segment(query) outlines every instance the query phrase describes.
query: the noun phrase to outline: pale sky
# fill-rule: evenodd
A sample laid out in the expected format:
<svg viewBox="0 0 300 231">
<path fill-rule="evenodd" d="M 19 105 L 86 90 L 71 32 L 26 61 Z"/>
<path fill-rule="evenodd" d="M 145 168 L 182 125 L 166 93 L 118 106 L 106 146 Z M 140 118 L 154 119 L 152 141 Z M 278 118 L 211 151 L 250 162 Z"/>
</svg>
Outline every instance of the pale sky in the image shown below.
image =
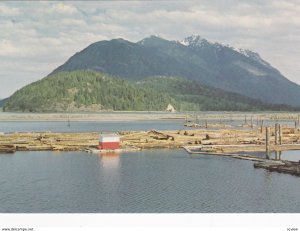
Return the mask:
<svg viewBox="0 0 300 231">
<path fill-rule="evenodd" d="M 300 65 L 298 64 L 300 55 L 300 5 L 298 0 L 205 0 L 201 1 L 73 1 L 12 1 L 0 1 L 0 98 L 7 97 L 25 85 L 44 77 L 57 67 L 62 64 L 72 55 L 96 41 L 112 39 L 121 37 L 130 41 L 135 42 L 151 35 L 158 35 L 169 40 L 180 40 L 193 34 L 198 34 L 209 41 L 223 43 L 238 48 L 249 49 L 260 54 L 263 59 L 270 63 L 289 79 L 300 84 Z"/>
</svg>

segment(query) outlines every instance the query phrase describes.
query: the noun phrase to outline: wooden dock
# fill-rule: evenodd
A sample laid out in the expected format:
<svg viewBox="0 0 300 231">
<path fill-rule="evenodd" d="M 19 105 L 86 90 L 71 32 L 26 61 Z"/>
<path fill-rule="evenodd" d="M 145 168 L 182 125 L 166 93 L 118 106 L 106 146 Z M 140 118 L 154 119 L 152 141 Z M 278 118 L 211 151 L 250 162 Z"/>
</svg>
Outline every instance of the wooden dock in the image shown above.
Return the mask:
<svg viewBox="0 0 300 231">
<path fill-rule="evenodd" d="M 183 148 L 190 154 L 212 155 L 215 156 L 224 156 L 239 159 L 255 161 L 262 162 L 266 160 L 266 158 L 262 158 L 249 155 L 242 154 L 231 152 L 220 152 L 216 151 L 215 146 L 218 146 L 218 148 L 228 147 L 233 148 L 231 147 L 237 148 L 237 147 L 244 149 L 243 145 L 217 145 L 208 147 L 198 146 L 184 146 Z M 250 145 L 251 148 L 255 147 L 253 146 L 255 145 Z"/>
<path fill-rule="evenodd" d="M 217 152 L 213 151 L 215 147 L 211 146 L 212 147 L 194 146 L 184 146 L 183 148 L 190 154 L 212 155 L 215 156 L 224 156 L 232 158 L 251 161 L 255 161 L 254 165 L 254 168 L 262 168 L 272 172 L 285 173 L 297 176 L 300 176 L 300 161 L 298 162 L 283 160 L 271 160 L 266 158 L 254 157 L 256 156 L 235 153 Z M 240 145 L 219 145 L 219 147 L 229 147 L 233 146 L 235 148 L 240 147 L 244 150 L 244 149 L 245 148 Z M 252 149 L 253 145 L 251 145 Z M 286 146 L 290 146 L 292 145 L 288 145 Z M 297 147 L 299 148 L 298 144 Z"/>
</svg>

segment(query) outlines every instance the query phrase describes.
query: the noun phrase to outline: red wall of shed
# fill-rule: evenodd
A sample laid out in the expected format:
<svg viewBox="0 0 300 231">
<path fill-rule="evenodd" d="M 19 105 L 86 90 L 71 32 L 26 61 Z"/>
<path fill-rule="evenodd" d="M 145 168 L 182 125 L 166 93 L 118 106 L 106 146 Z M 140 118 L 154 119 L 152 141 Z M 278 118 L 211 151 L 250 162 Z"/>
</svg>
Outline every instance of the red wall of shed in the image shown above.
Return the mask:
<svg viewBox="0 0 300 231">
<path fill-rule="evenodd" d="M 118 142 L 99 142 L 98 148 L 101 149 L 119 149 L 120 147 L 120 143 Z"/>
</svg>

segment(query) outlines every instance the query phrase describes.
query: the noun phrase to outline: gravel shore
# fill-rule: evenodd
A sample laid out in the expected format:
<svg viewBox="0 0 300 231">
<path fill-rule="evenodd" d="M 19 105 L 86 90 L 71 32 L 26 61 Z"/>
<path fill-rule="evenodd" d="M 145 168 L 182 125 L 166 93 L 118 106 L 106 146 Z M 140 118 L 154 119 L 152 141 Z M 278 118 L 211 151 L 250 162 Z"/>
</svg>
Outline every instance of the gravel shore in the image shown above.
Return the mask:
<svg viewBox="0 0 300 231">
<path fill-rule="evenodd" d="M 0 121 L 68 121 L 66 120 L 75 121 L 129 121 L 148 120 L 183 119 L 185 118 L 183 114 L 166 113 L 162 112 L 161 113 L 151 112 L 110 112 L 106 113 L 69 113 L 71 114 L 63 113 L 0 113 Z"/>
</svg>

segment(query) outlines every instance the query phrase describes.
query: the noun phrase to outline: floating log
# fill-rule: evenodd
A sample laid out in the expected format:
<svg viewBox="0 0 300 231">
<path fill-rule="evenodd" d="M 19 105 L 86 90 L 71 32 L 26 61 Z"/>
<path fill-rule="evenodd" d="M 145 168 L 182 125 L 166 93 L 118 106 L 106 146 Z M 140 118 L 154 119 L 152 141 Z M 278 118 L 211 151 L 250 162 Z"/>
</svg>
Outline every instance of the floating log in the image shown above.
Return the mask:
<svg viewBox="0 0 300 231">
<path fill-rule="evenodd" d="M 16 146 L 14 145 L 0 145 L 0 153 L 15 153 L 16 151 Z"/>
<path fill-rule="evenodd" d="M 267 170 L 273 172 L 285 173 L 293 175 L 300 176 L 300 166 L 299 162 L 287 161 L 272 161 L 272 162 L 254 163 L 254 168 L 262 168 Z"/>
</svg>

